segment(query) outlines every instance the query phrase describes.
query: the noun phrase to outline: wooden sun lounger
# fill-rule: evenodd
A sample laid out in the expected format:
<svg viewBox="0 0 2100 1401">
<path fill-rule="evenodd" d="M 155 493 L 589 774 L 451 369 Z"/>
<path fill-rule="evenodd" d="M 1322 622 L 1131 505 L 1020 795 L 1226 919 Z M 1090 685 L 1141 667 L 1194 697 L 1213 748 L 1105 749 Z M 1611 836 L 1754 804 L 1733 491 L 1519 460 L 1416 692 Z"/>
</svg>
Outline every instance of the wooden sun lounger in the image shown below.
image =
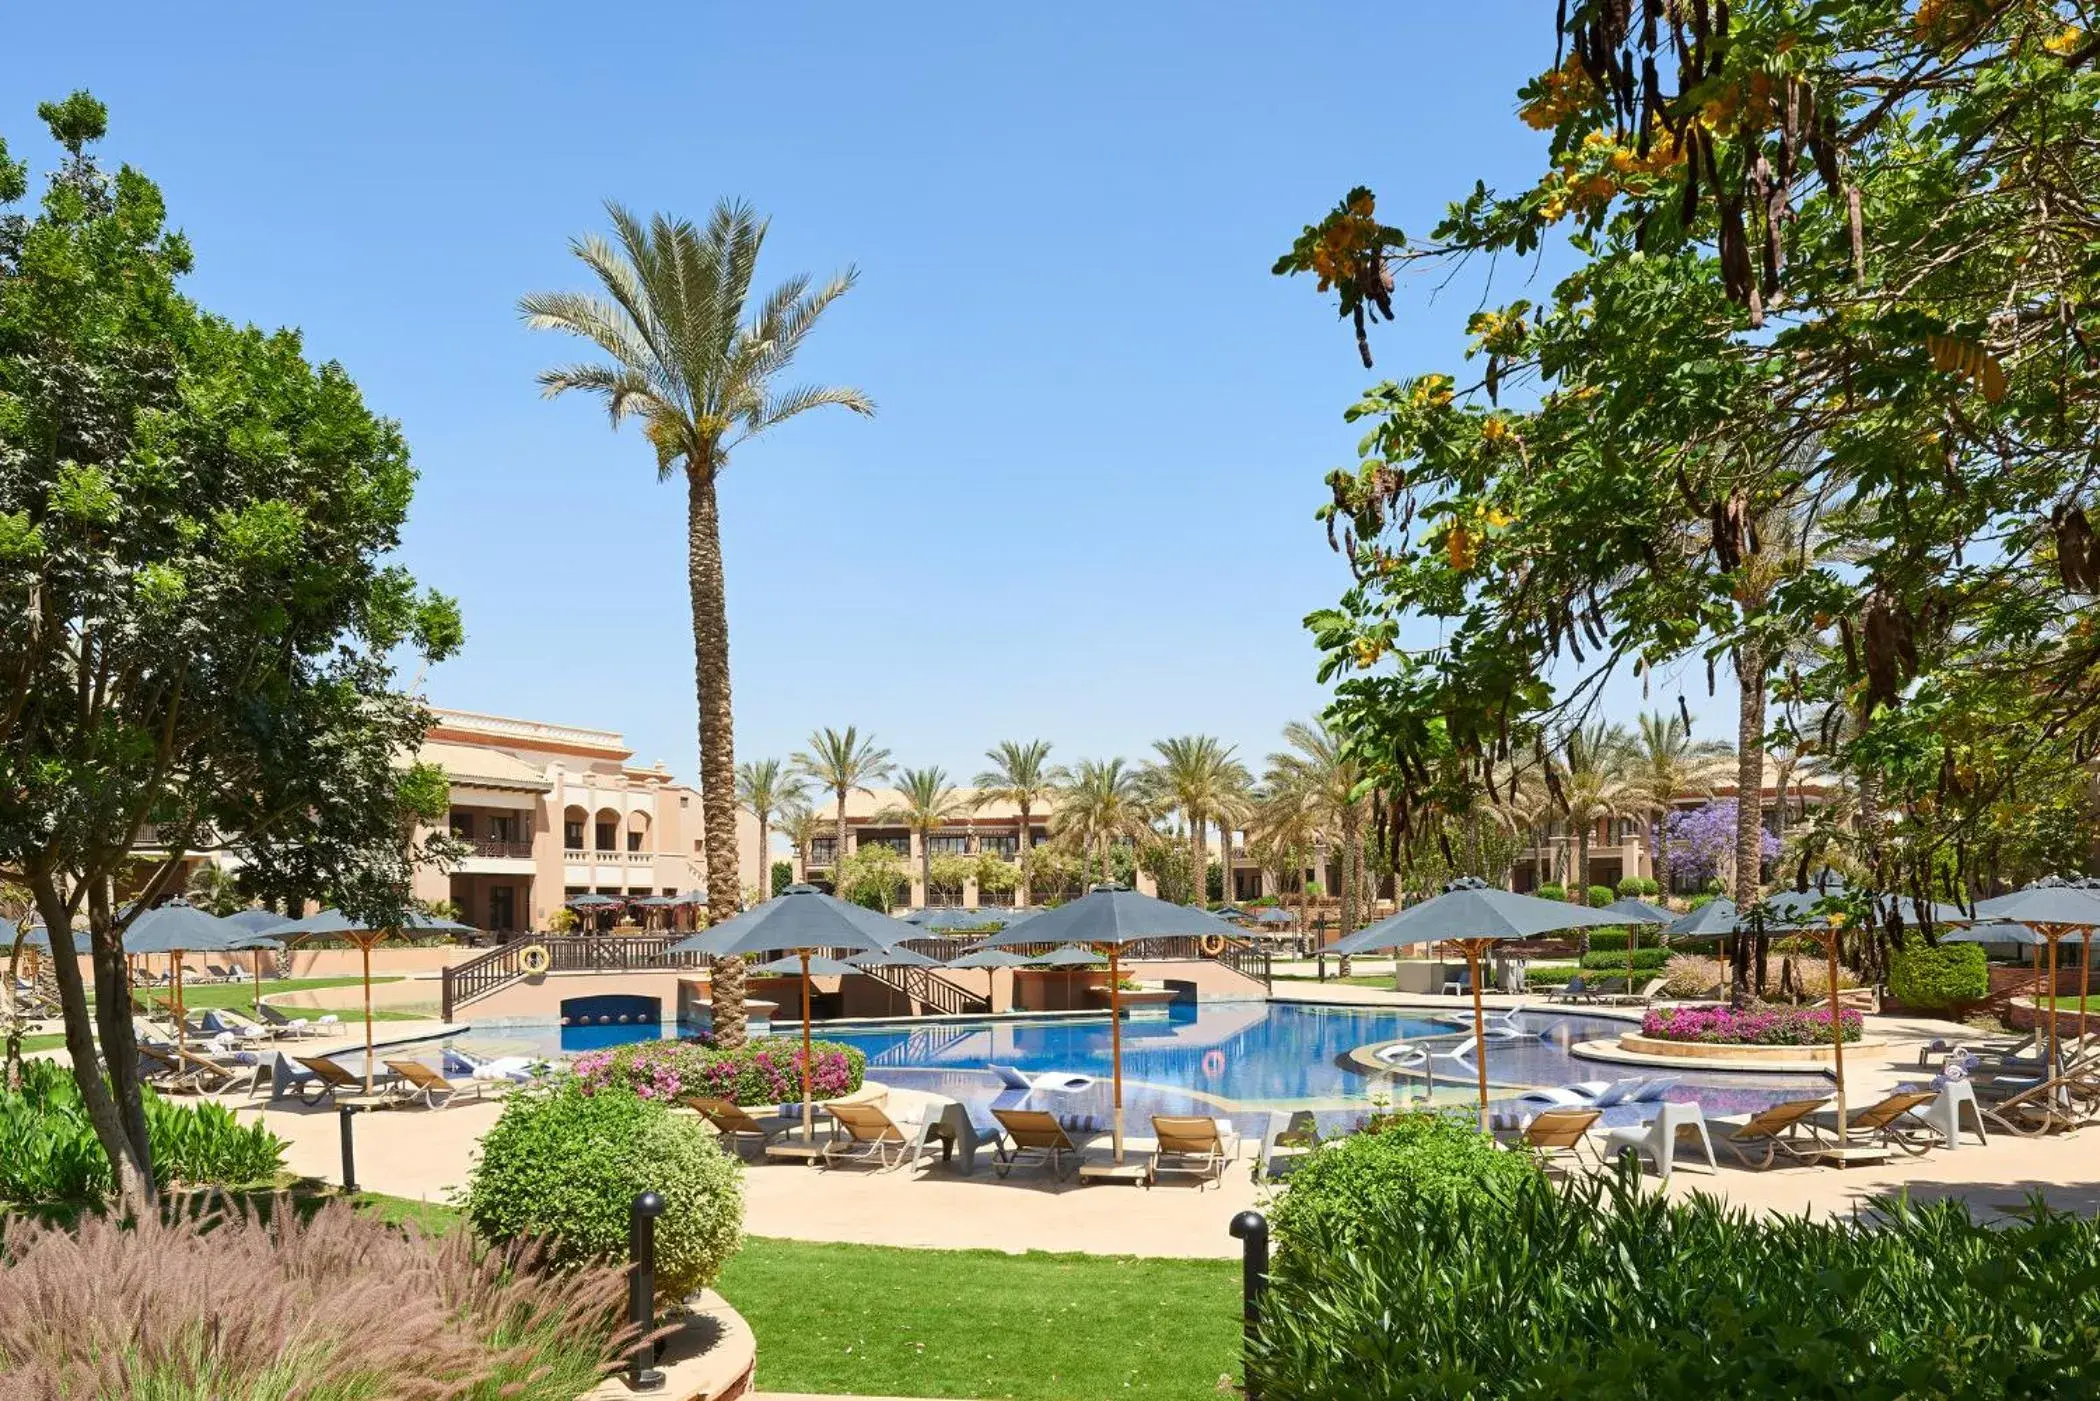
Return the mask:
<svg viewBox="0 0 2100 1401">
<path fill-rule="evenodd" d="M 1592 1165 L 1602 1166 L 1602 1155 L 1590 1138 L 1590 1131 L 1601 1119 L 1602 1111 L 1595 1108 L 1557 1108 L 1540 1113 L 1527 1125 L 1518 1141 L 1539 1157 L 1542 1166 L 1567 1168 L 1584 1164 L 1585 1154 Z"/>
<path fill-rule="evenodd" d="M 327 1056 L 293 1057 L 297 1064 L 312 1072 L 312 1077 L 298 1082 L 298 1090 L 301 1100 L 308 1104 L 318 1104 L 342 1091 L 363 1093 L 364 1080 Z"/>
<path fill-rule="evenodd" d="M 784 1115 L 754 1116 L 744 1108 L 722 1098 L 690 1093 L 679 1096 L 677 1103 L 698 1113 L 707 1120 L 735 1151 L 747 1144 L 754 1144 L 761 1150 L 799 1125 L 799 1119 Z"/>
<path fill-rule="evenodd" d="M 451 1103 L 463 1096 L 479 1099 L 483 1093 L 483 1082 L 475 1078 L 464 1082 L 454 1081 L 421 1062 L 408 1059 L 388 1059 L 382 1063 L 402 1079 L 395 1091 L 396 1100 L 403 1103 L 422 1103 L 425 1107 L 435 1109 Z"/>
<path fill-rule="evenodd" d="M 1223 1173 L 1236 1154 L 1237 1138 L 1210 1116 L 1169 1116 L 1154 1115 L 1151 1120 L 1157 1145 L 1151 1167 L 1151 1175 L 1155 1180 L 1161 1172 L 1182 1172 L 1196 1175 L 1200 1182 L 1205 1179 L 1222 1183 Z"/>
<path fill-rule="evenodd" d="M 827 1167 L 837 1162 L 875 1162 L 881 1170 L 894 1169 L 916 1158 L 924 1144 L 924 1133 L 899 1125 L 878 1105 L 862 1103 L 836 1103 L 825 1106 L 843 1136 L 836 1136 L 818 1155 L 819 1164 Z"/>
<path fill-rule="evenodd" d="M 1077 1162 L 1083 1150 L 1053 1115 L 1045 1110 L 995 1109 L 991 1111 L 1003 1131 L 994 1149 L 994 1172 L 1003 1179 L 1029 1155 L 1049 1168 L 1053 1176 L 1062 1181 L 1068 1169 L 1066 1159 Z"/>
<path fill-rule="evenodd" d="M 1815 1162 L 1825 1146 L 1811 1122 L 1811 1115 L 1829 1103 L 1828 1096 L 1788 1101 L 1743 1118 L 1725 1118 L 1713 1122 L 1724 1130 L 1718 1142 L 1747 1166 L 1769 1168 L 1782 1153 L 1802 1163 Z"/>
<path fill-rule="evenodd" d="M 1907 1090 L 1894 1093 L 1875 1104 L 1846 1115 L 1846 1139 L 1863 1138 L 1866 1144 L 1894 1148 L 1911 1155 L 1920 1155 L 1939 1144 L 1940 1131 L 1912 1113 L 1937 1099 L 1937 1092 L 1929 1090 Z M 1836 1125 L 1834 1110 L 1820 1110 L 1812 1118 L 1818 1129 L 1828 1133 L 1834 1146 Z"/>
</svg>

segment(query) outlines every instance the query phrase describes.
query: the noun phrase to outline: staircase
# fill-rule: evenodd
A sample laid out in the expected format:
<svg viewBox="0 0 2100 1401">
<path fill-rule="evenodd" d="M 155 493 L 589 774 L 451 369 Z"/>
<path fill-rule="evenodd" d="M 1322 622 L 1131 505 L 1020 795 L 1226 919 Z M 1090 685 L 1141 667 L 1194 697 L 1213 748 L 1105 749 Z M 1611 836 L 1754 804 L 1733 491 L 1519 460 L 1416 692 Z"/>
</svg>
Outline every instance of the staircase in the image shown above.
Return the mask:
<svg viewBox="0 0 2100 1401">
<path fill-rule="evenodd" d="M 992 1008 L 989 998 L 969 991 L 934 975 L 933 970 L 918 968 L 871 968 L 860 971 L 875 982 L 904 996 L 913 1004 L 914 1016 L 922 1010 L 938 1015 L 990 1015 Z"/>
<path fill-rule="evenodd" d="M 672 946 L 687 936 L 680 933 L 637 936 L 600 936 L 578 937 L 530 936 L 498 947 L 480 956 L 442 970 L 441 1016 L 449 1022 L 460 1009 L 526 978 L 521 956 L 528 947 L 545 948 L 550 958 L 549 972 L 605 972 L 701 970 L 710 962 L 704 954 L 671 952 Z"/>
</svg>

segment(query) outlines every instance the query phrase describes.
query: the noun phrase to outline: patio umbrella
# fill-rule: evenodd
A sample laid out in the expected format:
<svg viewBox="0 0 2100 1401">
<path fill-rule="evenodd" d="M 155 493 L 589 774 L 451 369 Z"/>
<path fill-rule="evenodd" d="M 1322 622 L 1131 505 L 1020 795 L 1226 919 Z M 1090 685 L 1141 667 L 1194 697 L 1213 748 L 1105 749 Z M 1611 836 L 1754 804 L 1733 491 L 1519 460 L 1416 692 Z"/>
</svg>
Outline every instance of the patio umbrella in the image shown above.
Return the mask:
<svg viewBox="0 0 2100 1401">
<path fill-rule="evenodd" d="M 812 1082 L 810 959 L 821 949 L 845 949 L 861 952 L 885 952 L 896 942 L 919 933 L 915 927 L 822 892 L 805 882 L 788 885 L 781 894 L 672 946 L 670 952 L 694 952 L 718 958 L 751 954 L 786 953 L 800 958 L 803 1022 L 803 1140 L 806 1148 L 815 1142 Z"/>
<path fill-rule="evenodd" d="M 228 921 L 252 933 L 265 933 L 275 927 L 288 922 L 288 918 L 279 912 L 256 908 L 243 910 L 226 917 Z"/>
<path fill-rule="evenodd" d="M 849 976 L 863 971 L 847 962 L 821 955 L 812 955 L 807 957 L 807 973 L 811 976 Z M 749 972 L 763 975 L 800 977 L 804 971 L 803 960 L 793 955 L 750 966 Z"/>
<path fill-rule="evenodd" d="M 1621 897 L 1603 908 L 1602 912 L 1616 916 L 1632 925 L 1649 924 L 1671 924 L 1677 916 L 1667 909 L 1635 897 Z M 1629 929 L 1627 965 L 1627 993 L 1634 993 L 1636 931 Z"/>
<path fill-rule="evenodd" d="M 1215 916 L 1221 919 L 1236 921 L 1248 919 L 1248 912 L 1236 904 L 1228 903 L 1212 911 Z"/>
<path fill-rule="evenodd" d="M 2049 1048 L 2052 1067 L 2060 1049 L 2057 1019 L 2057 947 L 2062 938 L 2076 934 L 2082 938 L 2080 1025 L 2080 1038 L 2086 1036 L 2086 997 L 2088 993 L 2091 940 L 2096 926 L 2100 926 L 2100 891 L 2087 882 L 2048 877 L 2010 894 L 1976 902 L 1976 919 L 1987 921 L 2014 921 L 2031 929 L 2048 943 L 2049 1028 Z"/>
<path fill-rule="evenodd" d="M 259 1008 L 262 982 L 260 960 L 263 951 L 283 949 L 281 940 L 263 934 L 251 932 L 230 946 L 237 949 L 252 951 L 251 968 L 253 983 L 252 1003 Z M 285 923 L 282 917 L 277 917 L 277 924 Z"/>
<path fill-rule="evenodd" d="M 1030 966 L 1052 968 L 1085 967 L 1103 966 L 1108 961 L 1104 955 L 1075 945 L 1066 945 L 1051 952 L 1031 958 L 1023 958 L 1019 961 Z M 995 953 L 999 950 L 985 950 L 984 953 Z"/>
<path fill-rule="evenodd" d="M 595 916 L 597 913 L 624 905 L 624 901 L 618 898 L 593 892 L 587 892 L 565 899 L 564 904 L 566 908 Z M 591 927 L 595 933 L 595 924 Z"/>
<path fill-rule="evenodd" d="M 1121 1014 L 1119 956 L 1124 948 L 1148 938 L 1211 935 L 1236 938 L 1243 932 L 1199 908 L 1171 903 L 1112 884 L 1103 884 L 1074 901 L 1035 916 L 980 943 L 979 949 L 1016 944 L 1063 943 L 1090 947 L 1107 955 L 1110 993 L 1113 1105 L 1113 1160 L 1119 1166 L 1123 1161 L 1124 1122 L 1121 1065 Z M 1066 952 L 1062 949 L 1040 961 L 1048 966 L 1066 966 L 1050 962 Z"/>
<path fill-rule="evenodd" d="M 851 956 L 844 961 L 855 971 L 881 967 L 930 968 L 943 966 L 940 961 L 908 948 L 898 946 L 886 950 L 872 951 Z"/>
<path fill-rule="evenodd" d="M 1294 917 L 1287 911 L 1276 907 L 1267 907 L 1256 912 L 1253 917 L 1258 923 L 1269 924 L 1288 924 L 1292 922 Z"/>
<path fill-rule="evenodd" d="M 988 969 L 1009 968 L 1026 965 L 1032 962 L 1026 956 L 1002 949 L 983 949 L 951 960 L 944 966 L 953 969 Z"/>
<path fill-rule="evenodd" d="M 360 949 L 365 1041 L 365 1094 L 373 1093 L 374 1037 L 371 991 L 371 950 L 395 931 L 384 927 L 375 928 L 331 907 L 306 917 L 273 927 L 269 934 L 281 940 L 323 935 L 342 936 Z M 412 911 L 399 922 L 399 928 L 426 931 L 469 928 L 455 922 Z"/>
<path fill-rule="evenodd" d="M 1481 954 L 1495 941 L 1533 938 L 1578 927 L 1618 924 L 1619 920 L 1599 910 L 1517 893 L 1490 886 L 1474 876 L 1450 881 L 1443 893 L 1371 925 L 1334 945 L 1328 952 L 1347 955 L 1429 943 L 1450 943 L 1461 949 L 1467 961 L 1476 1029 L 1484 1025 L 1480 967 Z M 1488 1087 L 1485 1038 L 1479 1038 L 1475 1050 L 1481 1131 L 1488 1131 Z"/>
<path fill-rule="evenodd" d="M 1729 936 L 1740 932 L 1741 924 L 1735 902 L 1727 897 L 1717 897 L 1705 904 L 1673 919 L 1664 932 L 1673 937 L 1690 937 L 1709 938 Z"/>
<path fill-rule="evenodd" d="M 177 902 L 151 908 L 136 915 L 122 933 L 122 941 L 126 954 L 165 953 L 171 955 L 172 999 L 178 1050 L 186 1045 L 182 988 L 183 956 L 188 953 L 227 953 L 248 933 L 225 919 L 189 905 Z"/>
</svg>

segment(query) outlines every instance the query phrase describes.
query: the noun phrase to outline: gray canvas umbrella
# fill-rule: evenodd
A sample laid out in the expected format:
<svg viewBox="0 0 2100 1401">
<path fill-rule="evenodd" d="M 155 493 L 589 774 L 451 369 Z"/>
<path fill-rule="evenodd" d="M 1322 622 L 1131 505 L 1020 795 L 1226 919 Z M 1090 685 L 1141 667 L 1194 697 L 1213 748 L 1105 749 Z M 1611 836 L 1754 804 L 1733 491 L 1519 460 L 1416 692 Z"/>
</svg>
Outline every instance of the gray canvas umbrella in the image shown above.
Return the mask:
<svg viewBox="0 0 2100 1401">
<path fill-rule="evenodd" d="M 849 976 L 862 971 L 847 962 L 822 955 L 808 956 L 807 973 L 811 976 Z M 747 971 L 761 975 L 799 977 L 805 972 L 802 960 L 796 956 L 785 956 L 763 963 L 754 965 Z"/>
<path fill-rule="evenodd" d="M 418 912 L 411 912 L 403 917 L 395 928 L 377 926 L 348 915 L 339 909 L 330 907 L 303 918 L 275 926 L 268 931 L 272 937 L 285 940 L 316 936 L 339 936 L 347 939 L 360 950 L 365 1040 L 365 1094 L 372 1094 L 375 1059 L 373 1052 L 374 1035 L 371 990 L 371 954 L 374 947 L 399 929 L 437 930 L 468 928 L 462 925 Z"/>
<path fill-rule="evenodd" d="M 812 1075 L 810 958 L 820 949 L 841 949 L 863 952 L 887 952 L 897 941 L 918 935 L 916 927 L 822 892 L 805 882 L 788 885 L 781 894 L 672 946 L 670 952 L 694 952 L 716 957 L 783 953 L 797 955 L 802 966 L 803 1058 L 803 1137 L 806 1150 L 815 1143 Z"/>
<path fill-rule="evenodd" d="M 1238 921 L 1248 918 L 1247 911 L 1235 904 L 1228 903 L 1212 911 L 1215 916 L 1222 919 Z"/>
<path fill-rule="evenodd" d="M 1005 949 L 980 949 L 949 961 L 945 966 L 955 969 L 988 969 L 1009 968 L 1025 965 L 1031 961 L 1025 956 Z"/>
<path fill-rule="evenodd" d="M 1266 907 L 1254 913 L 1253 917 L 1257 922 L 1265 924 L 1287 924 L 1292 922 L 1294 917 L 1287 911 L 1276 907 Z"/>
<path fill-rule="evenodd" d="M 1621 921 L 1601 911 L 1561 901 L 1551 901 L 1490 886 L 1473 876 L 1450 881 L 1443 893 L 1371 925 L 1332 946 L 1329 952 L 1347 954 L 1392 950 L 1427 943 L 1448 943 L 1457 946 L 1466 956 L 1476 1029 L 1485 1025 L 1479 960 L 1494 941 L 1532 938 L 1573 928 L 1613 925 Z M 1488 1089 L 1485 1039 L 1476 1043 L 1480 1129 L 1488 1131 Z"/>
<path fill-rule="evenodd" d="M 2062 938 L 2075 935 L 2082 938 L 2080 1021 L 2080 1038 L 2085 1037 L 2091 945 L 2096 926 L 2100 926 L 2100 891 L 2084 880 L 2071 881 L 2049 876 L 2018 891 L 1976 903 L 1976 919 L 1992 921 L 2017 921 L 2045 939 L 2048 948 L 2049 1028 L 2051 1057 L 2058 1053 L 2057 1018 L 2057 946 Z"/>
<path fill-rule="evenodd" d="M 1124 947 L 1154 937 L 1193 936 L 1243 937 L 1240 930 L 1197 907 L 1179 905 L 1109 884 L 1099 885 L 1079 899 L 1037 915 L 982 942 L 980 948 L 1019 944 L 1056 943 L 1088 946 L 1107 953 L 1110 997 L 1113 1106 L 1113 1159 L 1119 1166 L 1123 1160 L 1123 1104 L 1121 1062 L 1121 1009 L 1118 958 Z"/>
<path fill-rule="evenodd" d="M 1693 937 L 1704 938 L 1729 936 L 1741 932 L 1744 926 L 1734 901 L 1726 897 L 1718 897 L 1676 918 L 1666 927 L 1665 932 L 1674 937 Z"/>
<path fill-rule="evenodd" d="M 174 1017 L 178 1051 L 185 1048 L 185 1017 L 182 988 L 183 956 L 188 953 L 228 953 L 249 933 L 228 920 L 184 903 L 169 903 L 137 913 L 123 931 L 122 941 L 126 955 L 163 953 L 170 955 Z"/>
<path fill-rule="evenodd" d="M 856 971 L 881 967 L 930 968 L 942 966 L 938 960 L 908 948 L 899 946 L 881 951 L 872 951 L 851 956 L 845 962 Z"/>
<path fill-rule="evenodd" d="M 1109 962 L 1102 954 L 1074 945 L 1066 945 L 1043 955 L 1021 960 L 1030 966 L 1050 968 L 1097 967 Z M 988 954 L 997 950 L 986 950 Z"/>
<path fill-rule="evenodd" d="M 1633 925 L 1648 924 L 1669 924 L 1677 918 L 1674 913 L 1662 907 L 1635 897 L 1622 897 L 1603 907 L 1602 913 L 1612 915 Z M 1629 929 L 1628 935 L 1626 991 L 1633 994 L 1636 974 L 1635 955 L 1638 938 L 1637 930 Z"/>
<path fill-rule="evenodd" d="M 252 933 L 265 933 L 278 926 L 288 922 L 287 917 L 277 912 L 265 909 L 245 909 L 225 918 L 230 922 Z"/>
</svg>

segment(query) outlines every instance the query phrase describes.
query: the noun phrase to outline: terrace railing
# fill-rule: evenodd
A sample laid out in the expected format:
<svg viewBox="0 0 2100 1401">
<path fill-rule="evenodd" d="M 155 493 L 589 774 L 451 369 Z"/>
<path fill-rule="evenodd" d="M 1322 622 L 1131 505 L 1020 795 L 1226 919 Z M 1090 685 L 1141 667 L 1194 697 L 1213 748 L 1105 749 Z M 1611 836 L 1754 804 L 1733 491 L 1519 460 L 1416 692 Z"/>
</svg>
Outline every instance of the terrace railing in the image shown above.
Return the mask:
<svg viewBox="0 0 2100 1401">
<path fill-rule="evenodd" d="M 442 970 L 442 1016 L 449 1022 L 456 1011 L 526 977 L 522 962 L 524 950 L 537 946 L 548 951 L 550 972 L 624 972 L 706 968 L 709 961 L 704 954 L 670 952 L 672 946 L 687 936 L 676 932 L 658 935 L 565 937 L 561 936 L 522 937 L 478 957 Z"/>
<path fill-rule="evenodd" d="M 911 999 L 936 1015 L 987 1015 L 993 1010 L 989 998 L 970 991 L 935 975 L 933 970 L 918 968 L 876 968 L 863 971 L 875 981 Z"/>
</svg>

